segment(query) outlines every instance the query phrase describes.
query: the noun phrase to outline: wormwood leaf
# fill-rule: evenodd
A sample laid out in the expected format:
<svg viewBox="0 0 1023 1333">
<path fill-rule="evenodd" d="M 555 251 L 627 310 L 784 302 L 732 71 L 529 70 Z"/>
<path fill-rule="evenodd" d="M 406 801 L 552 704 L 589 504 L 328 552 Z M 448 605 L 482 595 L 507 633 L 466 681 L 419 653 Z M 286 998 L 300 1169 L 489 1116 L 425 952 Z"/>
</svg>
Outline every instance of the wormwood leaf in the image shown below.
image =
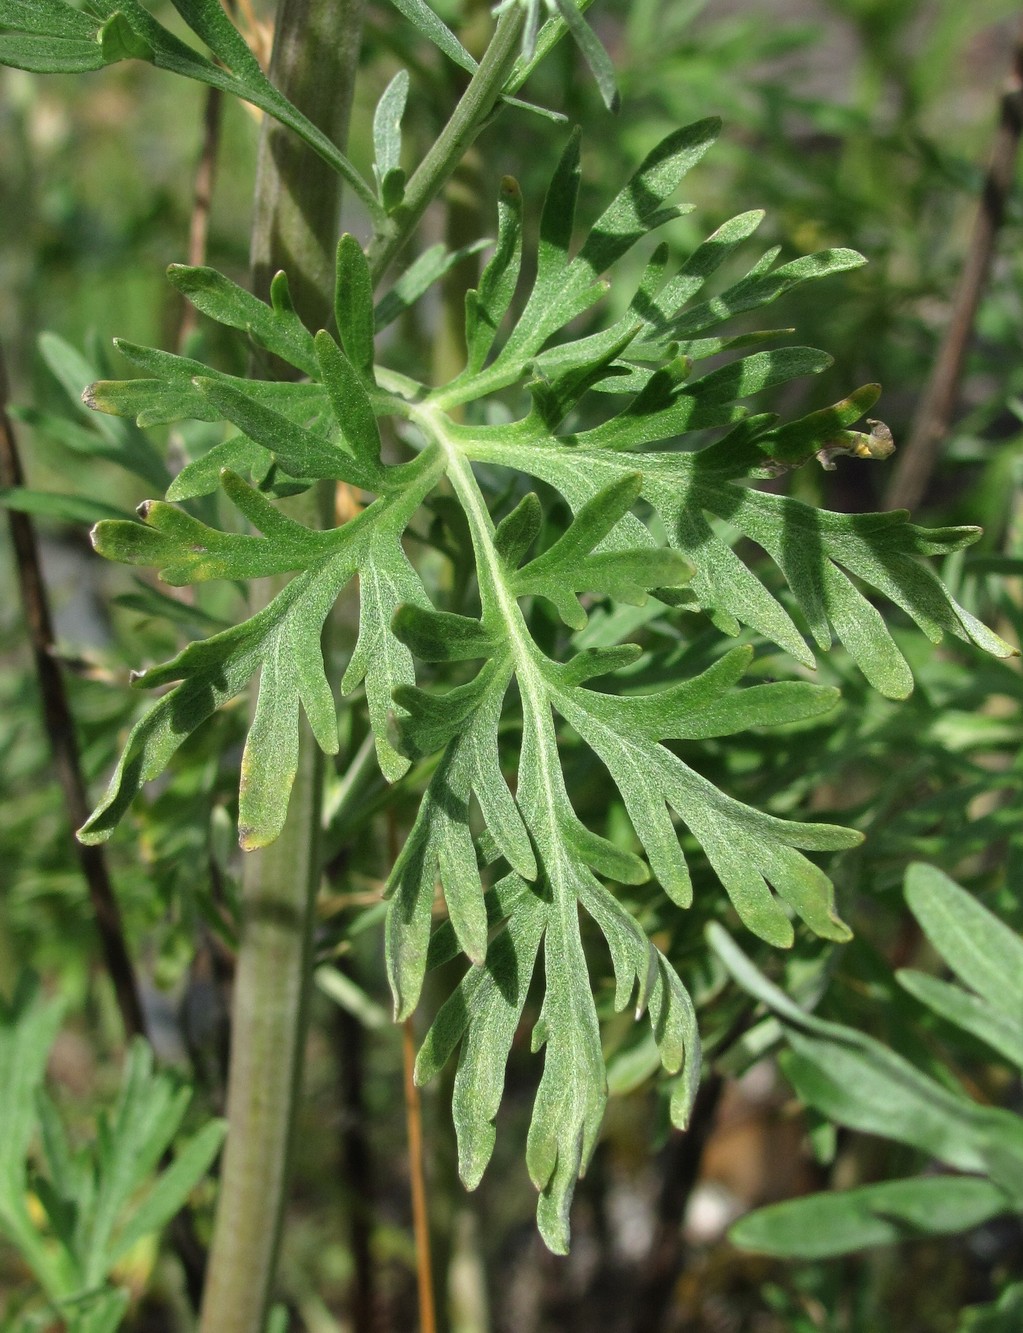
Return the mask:
<svg viewBox="0 0 1023 1333">
<path fill-rule="evenodd" d="M 400 165 L 401 147 L 401 121 L 404 113 L 409 87 L 409 71 L 402 69 L 392 79 L 378 101 L 373 120 L 373 135 L 375 159 L 373 167 L 380 199 L 386 211 L 390 213 L 400 205 L 404 196 L 405 174 Z"/>
<path fill-rule="evenodd" d="M 668 666 L 636 663 L 644 650 L 607 631 L 595 647 L 565 648 L 568 630 L 584 638 L 592 607 L 659 601 L 705 614 L 727 635 L 744 625 L 779 644 L 807 669 L 838 635 L 873 685 L 895 698 L 909 693 L 913 679 L 872 596 L 895 603 L 935 641 L 947 632 L 1002 656 L 1012 650 L 957 604 L 924 561 L 972 542 L 975 529 L 922 530 L 898 514 L 836 515 L 756 487 L 756 481 L 814 461 L 882 459 L 892 446 L 879 422 L 855 429 L 879 392 L 871 385 L 793 423 L 749 408 L 746 400 L 831 365 L 825 353 L 799 346 L 764 347 L 786 330 L 731 333 L 722 323 L 863 261 L 840 249 L 783 262 L 770 251 L 723 291 L 703 289 L 760 224 L 757 211 L 731 218 L 672 273 L 666 245 L 654 250 L 620 319 L 577 337 L 573 322 L 601 299 L 618 259 L 685 208 L 672 195 L 719 130 L 709 119 L 667 135 L 573 247 L 580 161 L 578 136 L 570 138 L 543 202 L 535 264 L 523 264 L 523 205 L 515 182 L 503 181 L 494 251 L 466 305 L 467 365 L 451 383 L 432 389 L 375 363 L 373 335 L 460 257 L 435 249 L 410 269 L 374 309 L 367 260 L 350 236 L 337 249 L 337 341 L 299 325 L 280 277 L 266 305 L 205 270 L 180 270 L 175 280 L 204 309 L 306 374 L 305 383 L 243 381 L 157 350 L 120 345 L 146 378 L 92 386 L 87 402 L 141 422 L 228 421 L 240 432 L 183 469 L 167 499 L 206 495 L 219 485 L 255 532 L 221 531 L 164 501 L 150 502 L 140 523 L 101 523 L 95 539 L 106 555 L 155 566 L 170 581 L 294 574 L 267 609 L 142 674 L 141 685 L 176 684 L 134 728 L 108 793 L 82 833 L 91 842 L 107 836 L 143 782 L 160 772 L 185 736 L 259 672 L 259 696 L 243 759 L 239 826 L 244 847 L 268 842 L 283 823 L 303 708 L 323 749 L 338 747 L 334 702 L 319 650 L 320 629 L 342 587 L 359 575 L 359 637 L 340 686 L 349 695 L 361 684 L 382 773 L 394 781 L 416 763 L 426 790 L 388 881 L 386 960 L 398 1017 L 416 1007 L 427 968 L 464 956 L 465 974 L 431 1026 L 416 1067 L 422 1081 L 458 1051 L 454 1098 L 462 1179 L 475 1186 L 492 1153 L 506 1061 L 533 987 L 542 997 L 531 1044 L 545 1059 L 526 1148 L 542 1232 L 552 1250 L 567 1248 L 572 1191 L 593 1153 L 608 1092 L 593 982 L 583 942 L 583 913 L 607 943 L 616 1008 L 646 1015 L 670 1091 L 672 1123 L 686 1125 L 701 1064 L 693 1005 L 682 981 L 613 888 L 655 882 L 680 909 L 691 904 L 695 886 L 679 834 L 698 844 L 744 926 L 781 948 L 793 943 L 796 921 L 832 942 L 849 938 L 817 854 L 856 846 L 858 832 L 754 810 L 705 777 L 692 751 L 703 740 L 824 718 L 839 695 L 802 680 L 741 685 L 755 650 L 741 646 L 688 667 L 684 641 Z M 924 1113 L 931 1082 L 888 1063 L 906 1136 L 954 1164 L 1016 1161 L 1006 1124 L 946 1092 Z M 838 1105 L 829 1059 L 866 1088 L 872 1051 L 742 975 L 792 1029 L 790 1069 L 825 1105 Z M 321 477 L 349 484 L 357 513 L 334 531 L 309 533 L 280 513 L 270 495 Z M 613 841 L 585 823 L 564 757 L 593 756 L 614 784 L 633 828 Z M 381 196 L 396 171 L 402 80 L 382 100 L 375 137 Z M 397 6 L 458 62 L 461 48 L 426 5 L 400 0 Z M 425 501 L 430 559 L 414 563 L 402 542 Z M 530 407 L 518 420 L 482 401 L 507 388 L 529 389 Z M 523 477 L 538 478 L 568 502 L 569 521 L 531 492 L 520 499 Z M 382 417 L 417 457 L 389 466 L 381 446 Z M 782 605 L 749 552 L 755 545 L 786 580 L 791 597 Z M 707 373 L 693 373 L 700 359 L 735 350 Z M 443 555 L 455 562 L 451 579 L 435 573 Z M 926 994 L 939 1010 L 962 1001 Z M 446 913 L 434 927 L 438 884 Z M 517 300 L 521 270 L 535 274 Z"/>
<path fill-rule="evenodd" d="M 391 631 L 391 621 L 400 605 L 428 604 L 428 598 L 419 577 L 401 546 L 401 536 L 410 514 L 408 499 L 416 509 L 424 489 L 430 489 L 434 479 L 427 471 L 419 487 L 412 487 L 403 504 L 397 505 L 368 530 L 360 550 L 360 607 L 358 640 L 341 683 L 342 693 L 349 694 L 363 681 L 381 770 L 390 781 L 396 781 L 409 768 L 409 761 L 395 749 L 388 734 L 394 692 L 415 681 L 411 652 Z"/>
<path fill-rule="evenodd" d="M 183 420 L 222 421 L 218 408 L 209 398 L 205 398 L 197 381 L 226 385 L 297 422 L 304 422 L 326 410 L 326 394 L 320 384 L 248 380 L 216 371 L 195 360 L 115 339 L 115 347 L 131 362 L 147 373 L 146 377 L 122 381 L 101 380 L 89 386 L 83 394 L 83 400 L 88 407 L 114 416 L 134 418 L 140 427 L 174 423 Z"/>
<path fill-rule="evenodd" d="M 576 630 L 584 628 L 588 617 L 574 593 L 586 591 L 609 595 L 629 604 L 642 605 L 650 588 L 682 586 L 691 577 L 692 567 L 676 552 L 651 547 L 632 550 L 605 549 L 593 552 L 638 498 L 642 482 L 640 473 L 632 473 L 603 489 L 582 506 L 567 529 L 549 549 L 513 574 L 508 585 L 517 596 L 540 594 L 552 602 L 567 625 Z"/>
<path fill-rule="evenodd" d="M 579 135 L 572 136 L 549 186 L 542 213 L 536 277 L 527 304 L 507 342 L 490 369 L 490 380 L 500 382 L 507 373 L 513 383 L 524 360 L 535 354 L 558 329 L 599 300 L 607 288 L 597 279 L 645 234 L 680 214 L 677 208 L 662 209 L 661 205 L 675 191 L 685 174 L 709 148 L 720 129 L 720 121 L 711 118 L 674 133 L 653 149 L 627 184 L 592 227 L 575 259 L 569 260 L 569 254 L 579 182 Z"/>
<path fill-rule="evenodd" d="M 266 351 L 281 358 L 307 375 L 315 374 L 315 357 L 312 337 L 298 318 L 292 303 L 286 275 L 278 272 L 270 285 L 271 305 L 267 305 L 213 269 L 172 264 L 167 271 L 169 281 L 200 311 L 220 323 L 247 333 Z"/>
<path fill-rule="evenodd" d="M 456 688 L 440 699 L 409 687 L 397 690 L 395 702 L 406 711 L 399 724 L 403 748 L 412 755 L 433 752 L 440 744 L 446 747 L 390 878 L 386 952 L 397 1017 L 407 1016 L 417 1003 L 426 966 L 435 883 L 439 878 L 459 947 L 478 965 L 486 959 L 488 926 L 481 879 L 469 823 L 469 798 L 474 795 L 497 848 L 511 866 L 528 879 L 536 878 L 536 861 L 523 821 L 500 770 L 497 741 L 501 709 L 509 673 L 492 662 L 468 685 Z"/>
<path fill-rule="evenodd" d="M 367 261 L 360 245 L 350 234 L 344 234 L 339 242 L 336 263 L 335 316 L 345 357 L 358 374 L 371 380 L 374 356 L 374 313 L 371 276 Z M 323 333 L 318 340 L 321 370 L 323 340 L 330 337 Z"/>
<path fill-rule="evenodd" d="M 1012 1210 L 1011 1201 L 995 1185 L 975 1177 L 951 1177 L 946 1175 L 920 1179 L 889 1181 L 832 1194 L 819 1194 L 763 1208 L 744 1218 L 731 1228 L 728 1236 L 737 1245 L 763 1253 L 808 1259 L 833 1257 L 872 1246 L 889 1244 L 922 1236 L 961 1233 Z"/>
<path fill-rule="evenodd" d="M 119 520 L 103 520 L 93 529 L 93 545 L 101 555 L 126 563 L 156 567 L 163 582 L 178 586 L 218 578 L 253 578 L 309 567 L 338 544 L 337 534 L 314 532 L 286 517 L 237 476 L 225 468 L 219 480 L 239 511 L 264 533 L 264 537 L 222 532 L 205 524 L 172 505 L 157 501 L 146 501 L 138 508 L 142 524 Z"/>
<path fill-rule="evenodd" d="M 301 702 L 322 748 L 330 754 L 337 751 L 337 727 L 329 689 L 322 674 L 306 668 L 309 659 L 320 661 L 319 635 L 324 618 L 357 566 L 352 541 L 346 541 L 326 560 L 292 580 L 264 611 L 247 621 L 184 649 L 173 659 L 136 677 L 136 685 L 150 687 L 180 681 L 133 727 L 106 794 L 77 836 L 85 843 L 98 843 L 108 838 L 143 784 L 161 773 L 183 740 L 217 709 L 241 692 L 255 673 L 266 665 L 260 688 L 261 712 L 258 739 L 263 748 L 258 755 L 249 744 L 243 764 L 243 809 L 240 813 L 240 839 L 244 847 L 256 847 L 273 840 L 282 824 L 293 779 L 298 730 L 298 707 Z"/>
<path fill-rule="evenodd" d="M 843 1254 L 867 1244 L 889 1243 L 912 1235 L 960 1232 L 1018 1208 L 1023 1164 L 1023 1121 L 1005 1110 L 975 1103 L 960 1090 L 936 1081 L 864 1034 L 804 1012 L 766 978 L 715 924 L 708 931 L 709 942 L 737 982 L 778 1017 L 787 1045 L 779 1060 L 803 1100 L 837 1123 L 905 1143 L 971 1176 L 899 1180 L 830 1195 L 819 1195 L 761 1210 L 742 1220 L 730 1233 L 737 1243 L 770 1253 L 811 1257 Z M 1007 956 L 1020 945 L 1017 937 L 962 890 L 931 866 L 915 865 L 907 874 L 906 893 L 912 909 L 948 952 L 949 961 L 961 958 L 961 973 L 984 983 L 976 996 L 924 974 L 899 972 L 899 981 L 946 1018 L 985 1040 L 1016 1064 L 1019 1060 L 1018 1020 L 1014 1031 L 1003 1006 L 1005 992 L 992 984 Z M 983 956 L 989 944 L 994 956 L 993 969 Z"/>
<path fill-rule="evenodd" d="M 977 1103 L 920 1072 L 905 1059 L 859 1031 L 806 1014 L 758 971 L 735 943 L 713 922 L 707 932 L 711 945 L 738 983 L 770 1008 L 783 1024 L 788 1047 L 783 1057 L 783 1070 L 803 1099 L 839 1124 L 909 1144 L 957 1169 L 990 1175 L 996 1185 L 1009 1192 L 1018 1187 L 1023 1156 L 1023 1128 L 1018 1117 L 1007 1111 Z"/>
<path fill-rule="evenodd" d="M 522 197 L 517 183 L 509 176 L 502 180 L 498 208 L 498 236 L 494 254 L 481 275 L 479 287 L 466 294 L 466 339 L 468 350 L 467 374 L 475 374 L 482 368 L 501 323 L 508 311 L 518 281 L 522 250 Z"/>
<path fill-rule="evenodd" d="M 727 521 L 767 552 L 784 575 L 819 647 L 827 649 L 837 632 L 872 685 L 891 697 L 902 698 L 912 689 L 912 676 L 877 610 L 855 586 L 850 574 L 877 590 L 905 611 L 935 643 L 945 632 L 1001 657 L 1015 651 L 962 608 L 919 557 L 956 549 L 977 539 L 978 529 L 958 528 L 929 533 L 910 523 L 904 513 L 844 515 L 816 509 L 797 500 L 735 484 L 756 471 L 763 460 L 754 427 L 748 432 L 741 426 L 717 446 L 697 454 L 661 453 L 642 457 L 642 493 L 663 520 L 670 544 L 695 566 L 691 590 L 724 631 L 734 633 L 740 623 L 756 629 L 811 667 L 814 655 L 784 608 L 716 530 L 708 515 Z M 629 474 L 638 465 L 635 453 L 621 456 L 611 427 L 600 429 L 600 450 L 588 446 L 595 433 L 563 440 L 536 440 L 527 448 L 507 430 L 479 428 L 464 437 L 463 448 L 474 459 L 518 467 L 557 487 L 577 511 L 605 486 Z M 633 423 L 622 416 L 621 447 L 633 449 L 636 438 Z M 825 418 L 820 443 L 831 437 L 830 418 Z"/>
<path fill-rule="evenodd" d="M 447 26 L 424 0 L 390 0 L 395 8 L 424 36 L 447 56 L 454 63 L 471 74 L 477 67 L 477 62 L 462 45 Z"/>
<path fill-rule="evenodd" d="M 100 377 L 100 368 L 89 361 L 75 348 L 54 333 L 43 333 L 39 339 L 39 351 L 46 365 L 59 382 L 76 417 L 74 424 L 62 414 L 23 412 L 23 418 L 81 453 L 105 458 L 143 480 L 148 486 L 161 490 L 167 486 L 171 477 L 160 451 L 146 435 L 132 424 L 92 413 L 82 401 L 82 386 Z M 77 425 L 78 417 L 89 423 L 84 431 Z"/>
<path fill-rule="evenodd" d="M 454 251 L 448 251 L 443 244 L 434 245 L 422 253 L 397 279 L 392 287 L 377 303 L 375 309 L 375 328 L 378 333 L 403 314 L 435 283 L 462 260 L 485 249 L 490 242 L 482 238 Z"/>
</svg>

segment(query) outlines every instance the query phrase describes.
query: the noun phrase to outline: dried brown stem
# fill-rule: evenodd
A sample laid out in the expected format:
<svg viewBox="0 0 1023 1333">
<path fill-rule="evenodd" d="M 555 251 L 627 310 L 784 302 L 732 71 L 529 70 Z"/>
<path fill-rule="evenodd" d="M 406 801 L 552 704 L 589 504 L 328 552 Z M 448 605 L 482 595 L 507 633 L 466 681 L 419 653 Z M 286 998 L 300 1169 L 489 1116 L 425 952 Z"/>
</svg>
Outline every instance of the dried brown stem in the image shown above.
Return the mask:
<svg viewBox="0 0 1023 1333">
<path fill-rule="evenodd" d="M 1002 225 L 1013 178 L 1023 122 L 1023 28 L 1014 48 L 1012 71 L 1000 101 L 1000 113 L 983 190 L 946 330 L 926 387 L 918 405 L 907 443 L 901 448 L 884 504 L 890 509 L 913 508 L 921 501 L 951 424 L 958 398 L 977 310 L 989 276 L 997 235 Z"/>
<path fill-rule="evenodd" d="M 44 722 L 68 816 L 70 833 L 84 823 L 90 812 L 77 746 L 74 724 L 61 672 L 55 656 L 53 628 L 34 527 L 29 515 L 8 509 L 8 519 L 23 606 L 42 700 Z M 82 845 L 72 837 L 79 864 L 86 882 L 105 961 L 127 1036 L 146 1035 L 146 1027 L 135 973 L 125 939 L 122 919 L 102 848 Z M 8 396 L 6 368 L 0 351 L 0 485 L 17 488 L 25 483 L 13 426 L 7 410 Z"/>
</svg>

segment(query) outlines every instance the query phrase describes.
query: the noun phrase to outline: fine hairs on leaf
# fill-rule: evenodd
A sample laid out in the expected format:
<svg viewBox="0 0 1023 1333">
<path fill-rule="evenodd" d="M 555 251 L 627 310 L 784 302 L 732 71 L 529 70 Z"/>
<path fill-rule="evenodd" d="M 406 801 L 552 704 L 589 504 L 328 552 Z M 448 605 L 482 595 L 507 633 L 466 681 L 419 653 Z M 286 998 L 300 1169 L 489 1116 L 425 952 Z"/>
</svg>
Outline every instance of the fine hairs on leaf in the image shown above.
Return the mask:
<svg viewBox="0 0 1023 1333">
<path fill-rule="evenodd" d="M 726 259 L 731 270 L 762 219 L 755 211 L 731 219 L 671 273 L 666 246 L 655 250 L 618 320 L 601 320 L 601 303 L 624 255 L 687 210 L 673 196 L 720 130 L 710 119 L 667 134 L 588 228 L 577 220 L 579 136 L 570 136 L 541 208 L 535 262 L 524 263 L 524 201 L 514 180 L 502 182 L 492 255 L 465 303 L 466 366 L 446 385 L 419 383 L 377 361 L 373 335 L 437 281 L 457 257 L 429 251 L 378 302 L 364 249 L 349 235 L 337 247 L 336 336 L 302 327 L 279 275 L 266 305 L 212 270 L 174 267 L 170 279 L 200 310 L 294 367 L 300 379 L 249 382 L 164 352 L 121 343 L 142 377 L 93 384 L 85 398 L 95 409 L 144 424 L 225 421 L 233 431 L 131 519 L 98 522 L 93 541 L 104 556 L 153 568 L 171 585 L 293 574 L 265 609 L 140 673 L 137 688 L 172 686 L 131 731 L 109 789 L 79 836 L 102 841 L 193 730 L 258 676 L 260 690 L 241 765 L 238 836 L 246 849 L 272 842 L 285 819 L 303 712 L 325 753 L 339 750 L 334 687 L 368 718 L 383 775 L 423 793 L 389 879 L 385 955 L 398 1018 L 416 1008 L 427 970 L 462 955 L 465 973 L 433 1019 L 416 1064 L 420 1082 L 457 1057 L 453 1102 L 462 1179 L 472 1188 L 489 1162 L 512 1040 L 537 994 L 531 1049 L 545 1052 L 526 1154 L 544 1240 L 557 1253 L 568 1249 L 571 1194 L 593 1154 L 608 1093 L 597 994 L 583 935 L 601 937 L 614 981 L 610 1006 L 651 1024 L 674 1125 L 686 1126 L 699 1081 L 700 1045 L 691 996 L 634 905 L 663 896 L 683 912 L 708 876 L 693 877 L 693 853 L 709 866 L 744 929 L 782 949 L 802 930 L 834 943 L 850 938 L 819 856 L 858 845 L 857 831 L 751 808 L 703 774 L 699 744 L 757 728 L 810 726 L 839 705 L 838 691 L 798 679 L 742 684 L 757 651 L 749 641 L 701 657 L 679 654 L 666 677 L 655 645 L 614 637 L 582 646 L 595 609 L 649 605 L 706 618 L 721 634 L 773 641 L 805 672 L 839 638 L 873 687 L 895 699 L 911 692 L 912 674 L 873 598 L 888 600 L 935 642 L 947 633 L 999 656 L 1013 651 L 958 604 L 925 562 L 973 542 L 975 528 L 923 529 L 899 514 L 834 514 L 755 485 L 788 469 L 884 457 L 883 435 L 854 429 L 880 392 L 869 385 L 793 423 L 751 409 L 748 400 L 831 365 L 826 354 L 728 326 L 797 287 L 856 268 L 862 257 L 838 248 L 778 264 L 775 251 L 748 261 L 744 277 L 708 287 Z M 407 81 L 394 78 L 373 120 L 378 210 L 401 209 L 400 127 Z M 274 498 L 318 479 L 343 484 L 356 499 L 354 516 L 327 531 L 310 531 L 281 512 Z M 581 752 L 611 778 L 632 827 L 613 837 L 584 817 L 568 759 Z M 456 513 L 467 573 L 450 599 L 414 554 L 437 514 Z M 356 578 L 360 605 L 356 644 L 339 682 L 326 668 L 319 635 L 339 595 Z M 426 5 L 395 2 L 455 63 L 466 64 L 461 47 Z M 219 528 L 182 506 L 221 490 L 243 521 Z M 581 7 L 555 4 L 601 79 L 601 61 L 581 37 Z M 382 447 L 382 424 L 407 452 Z"/>
</svg>

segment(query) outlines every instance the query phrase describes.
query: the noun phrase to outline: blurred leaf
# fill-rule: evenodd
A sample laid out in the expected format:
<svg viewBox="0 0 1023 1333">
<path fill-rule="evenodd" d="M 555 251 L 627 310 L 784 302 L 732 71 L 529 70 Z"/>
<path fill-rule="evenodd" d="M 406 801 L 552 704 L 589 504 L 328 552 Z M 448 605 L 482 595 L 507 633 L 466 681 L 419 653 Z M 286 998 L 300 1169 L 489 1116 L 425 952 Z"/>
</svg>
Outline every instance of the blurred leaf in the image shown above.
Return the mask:
<svg viewBox="0 0 1023 1333">
<path fill-rule="evenodd" d="M 831 1258 L 873 1245 L 887 1245 L 923 1236 L 961 1233 L 1011 1210 L 1011 1203 L 996 1186 L 982 1179 L 938 1176 L 909 1180 L 898 1180 L 827 1194 L 817 1194 L 761 1208 L 730 1227 L 729 1238 L 741 1247 L 781 1257 L 808 1259 Z"/>
<path fill-rule="evenodd" d="M 125 519 L 125 511 L 98 500 L 93 500 L 81 495 L 63 495 L 20 488 L 0 488 L 0 505 L 12 510 L 71 523 L 82 524 L 92 524 L 102 519 Z"/>
</svg>

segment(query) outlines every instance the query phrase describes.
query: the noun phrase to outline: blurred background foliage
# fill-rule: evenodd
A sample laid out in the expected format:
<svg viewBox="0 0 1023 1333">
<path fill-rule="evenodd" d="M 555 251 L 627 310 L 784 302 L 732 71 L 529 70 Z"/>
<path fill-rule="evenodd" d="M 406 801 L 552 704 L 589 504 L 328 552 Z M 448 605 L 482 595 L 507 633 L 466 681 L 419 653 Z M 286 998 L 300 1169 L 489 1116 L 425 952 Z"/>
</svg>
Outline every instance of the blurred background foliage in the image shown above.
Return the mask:
<svg viewBox="0 0 1023 1333">
<path fill-rule="evenodd" d="M 524 91 L 585 126 L 582 210 L 588 217 L 665 131 L 708 114 L 725 118 L 723 141 L 686 183 L 695 210 L 667 234 L 677 260 L 731 214 L 766 207 L 762 238 L 789 257 L 831 244 L 861 249 L 868 268 L 787 296 L 772 320 L 834 355 L 837 367 L 777 405 L 794 416 L 874 379 L 885 386 L 879 412 L 904 440 L 950 310 L 1021 17 L 1014 0 L 601 0 L 589 14 L 618 67 L 624 107 L 611 122 L 566 42 Z M 728 914 L 697 880 L 696 907 L 682 916 L 657 897 L 632 904 L 692 987 L 712 1061 L 690 1136 L 671 1134 L 650 1048 L 605 994 L 614 1096 L 596 1162 L 577 1192 L 572 1256 L 556 1260 L 539 1245 L 521 1150 L 537 1068 L 524 1042 L 513 1055 L 495 1159 L 476 1196 L 458 1186 L 444 1080 L 425 1094 L 439 1325 L 455 1333 L 649 1330 L 949 1333 L 1023 1269 L 1023 1234 L 1018 1223 L 828 1262 L 785 1264 L 744 1254 L 724 1240 L 726 1225 L 747 1208 L 828 1184 L 851 1185 L 907 1173 L 909 1150 L 841 1131 L 833 1157 L 819 1152 L 821 1123 L 800 1111 L 751 1027 L 751 1006 L 702 943 L 707 919 Z M 896 705 L 871 693 L 839 653 L 823 659 L 815 679 L 842 687 L 841 711 L 816 722 L 689 747 L 684 757 L 751 805 L 854 824 L 869 838 L 832 868 L 856 942 L 828 951 L 802 937 L 786 959 L 753 955 L 792 995 L 914 1057 L 931 1073 L 1019 1107 L 1019 1086 L 999 1086 L 982 1047 L 965 1039 L 937 1051 L 919 1006 L 894 983 L 895 967 L 936 965 L 900 896 L 908 861 L 932 861 L 957 878 L 1018 932 L 1022 926 L 1020 669 L 905 634 L 893 629 L 919 680 L 912 699 Z M 130 511 L 154 486 L 102 457 L 102 431 L 70 390 L 114 364 L 110 335 L 168 348 L 179 340 L 182 312 L 162 270 L 185 259 L 206 92 L 130 62 L 75 80 L 0 70 L 0 327 L 29 487 L 77 496 L 87 520 L 102 504 Z M 380 947 L 379 886 L 413 816 L 426 770 L 413 770 L 385 811 L 383 782 L 366 761 L 328 787 L 327 861 L 319 929 L 320 975 L 283 1275 L 294 1327 L 320 1333 L 411 1328 L 416 1320 L 401 1086 L 401 1032 L 389 1026 Z M 160 1057 L 190 1072 L 209 1111 L 219 1112 L 237 854 L 229 828 L 241 718 L 229 708 L 179 751 L 168 784 L 154 784 L 108 850 Z M 0 570 L 0 988 L 30 963 L 70 1007 L 49 1066 L 56 1097 L 83 1126 L 113 1095 L 123 1042 L 50 761 L 7 547 Z M 983 524 L 983 543 L 942 570 L 960 600 L 1009 638 L 1020 641 L 1023 203 L 1013 192 L 973 338 L 956 421 L 923 501 L 926 520 Z M 190 632 L 236 613 L 237 590 L 215 586 L 175 598 L 90 554 L 85 523 L 40 519 L 47 572 L 85 770 L 96 791 L 140 702 L 123 687 L 129 669 L 166 658 Z M 499 177 L 516 175 L 535 216 L 563 129 L 513 110 L 480 139 L 417 241 L 457 246 L 492 230 Z M 418 161 L 443 122 L 461 79 L 384 2 L 369 4 L 364 76 L 353 119 L 351 157 L 368 173 L 375 100 L 401 64 L 413 71 L 405 150 Z M 224 105 L 207 262 L 244 282 L 258 122 L 244 105 Z M 478 261 L 472 257 L 388 335 L 387 359 L 445 376 L 458 366 L 461 301 Z M 187 1328 L 177 1261 L 151 1247 L 130 1277 L 130 1328 Z M 834 474 L 805 469 L 776 483 L 841 510 L 878 508 L 886 469 L 842 465 Z M 637 638 L 664 647 L 692 671 L 721 652 L 720 637 L 692 616 L 656 621 L 629 607 Z M 579 815 L 625 845 L 633 835 L 603 774 L 579 757 Z M 435 0 L 435 8 L 477 54 L 485 43 L 490 10 L 477 0 Z M 28 1277 L 0 1245 L 1 1328 L 21 1329 Z M 245 351 L 203 323 L 188 334 L 190 354 L 241 370 Z M 358 698 L 343 721 L 346 762 L 368 750 Z M 792 675 L 785 657 L 761 645 L 753 669 L 766 679 Z M 270 13 L 241 6 L 238 22 L 264 50 Z M 455 551 L 463 537 L 438 510 L 433 537 Z"/>
</svg>

